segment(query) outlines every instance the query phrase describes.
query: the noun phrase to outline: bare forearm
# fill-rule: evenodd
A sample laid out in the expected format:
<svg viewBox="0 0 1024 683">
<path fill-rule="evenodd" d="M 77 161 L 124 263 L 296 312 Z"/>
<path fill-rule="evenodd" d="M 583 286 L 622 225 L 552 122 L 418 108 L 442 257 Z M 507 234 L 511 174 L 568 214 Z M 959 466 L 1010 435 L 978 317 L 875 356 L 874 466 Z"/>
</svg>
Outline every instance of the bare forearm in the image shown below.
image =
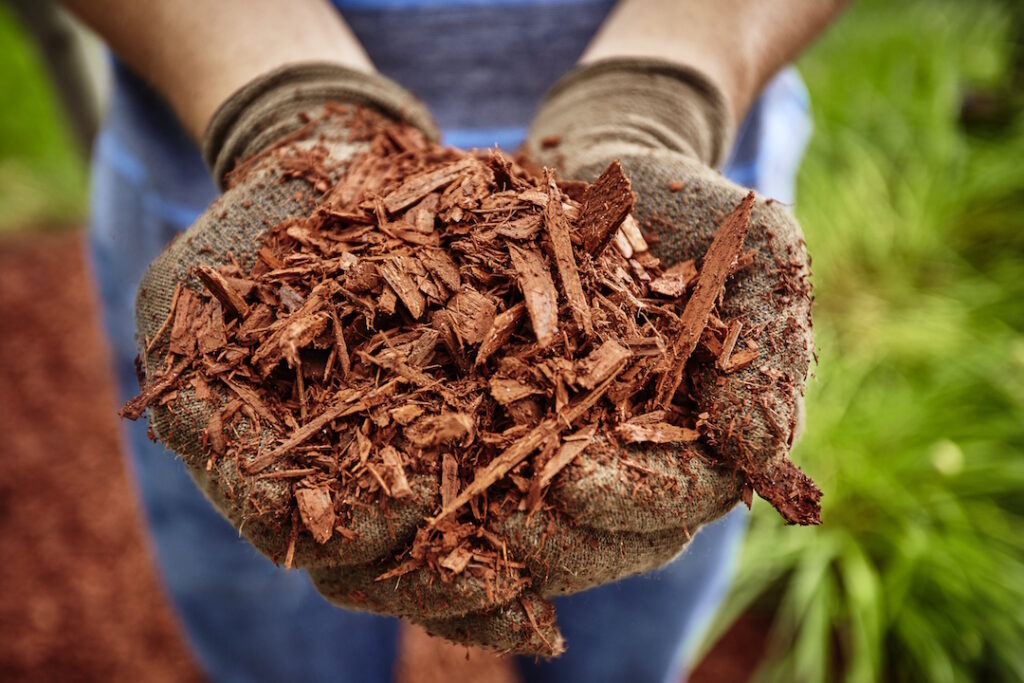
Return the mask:
<svg viewBox="0 0 1024 683">
<path fill-rule="evenodd" d="M 198 140 L 215 110 L 232 93 L 258 75 L 285 64 L 307 61 L 328 61 L 371 72 L 374 66 L 341 17 L 323 0 L 104 0 L 66 0 L 65 4 L 100 35 L 121 58 L 148 81 L 170 102 L 188 131 Z"/>
<path fill-rule="evenodd" d="M 718 84 L 726 95 L 736 119 L 741 119 L 767 80 L 808 45 L 849 0 L 621 0 L 587 49 L 581 61 L 585 63 L 611 57 L 655 57 L 697 68 Z"/>
</svg>

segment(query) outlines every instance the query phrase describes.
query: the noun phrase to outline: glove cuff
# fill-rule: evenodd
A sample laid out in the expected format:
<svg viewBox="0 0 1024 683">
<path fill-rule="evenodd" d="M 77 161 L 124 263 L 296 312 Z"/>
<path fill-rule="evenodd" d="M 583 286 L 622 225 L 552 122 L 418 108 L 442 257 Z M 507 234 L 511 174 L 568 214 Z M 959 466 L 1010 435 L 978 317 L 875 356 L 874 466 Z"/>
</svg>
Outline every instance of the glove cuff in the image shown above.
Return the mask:
<svg viewBox="0 0 1024 683">
<path fill-rule="evenodd" d="M 285 66 L 257 77 L 230 96 L 215 112 L 203 136 L 202 149 L 204 160 L 212 172 L 219 188 L 223 190 L 225 177 L 239 159 L 246 158 L 263 150 L 303 125 L 301 113 L 334 101 L 372 108 L 394 119 L 417 127 L 431 140 L 438 141 L 439 133 L 426 107 L 414 96 L 396 83 L 378 74 L 370 74 L 332 63 L 300 63 Z"/>
<path fill-rule="evenodd" d="M 571 177 L 583 167 L 629 154 L 658 149 L 672 150 L 700 160 L 711 167 L 721 164 L 730 147 L 733 133 L 733 115 L 723 92 L 704 74 L 690 67 L 656 59 L 640 58 L 613 58 L 578 67 L 559 80 L 546 95 L 529 133 L 527 144 L 535 159 L 546 165 L 557 166 Z"/>
</svg>

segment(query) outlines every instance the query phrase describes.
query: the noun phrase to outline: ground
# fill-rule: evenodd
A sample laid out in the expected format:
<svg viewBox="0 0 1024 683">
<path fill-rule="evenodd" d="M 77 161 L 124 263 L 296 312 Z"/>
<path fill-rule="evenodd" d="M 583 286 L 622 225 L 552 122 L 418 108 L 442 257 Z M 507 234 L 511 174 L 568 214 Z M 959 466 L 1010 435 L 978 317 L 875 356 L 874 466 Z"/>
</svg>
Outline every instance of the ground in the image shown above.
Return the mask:
<svg viewBox="0 0 1024 683">
<path fill-rule="evenodd" d="M 179 636 L 155 575 L 137 518 L 138 509 L 121 459 L 109 358 L 99 331 L 92 286 L 84 270 L 78 237 L 67 234 L 23 241 L 6 241 L 0 247 L 0 430 L 4 444 L 4 475 L 0 480 L 0 583 L 6 590 L 0 605 L 0 677 L 5 680 L 65 680 L 72 671 L 85 680 L 192 681 L 200 678 Z"/>
</svg>

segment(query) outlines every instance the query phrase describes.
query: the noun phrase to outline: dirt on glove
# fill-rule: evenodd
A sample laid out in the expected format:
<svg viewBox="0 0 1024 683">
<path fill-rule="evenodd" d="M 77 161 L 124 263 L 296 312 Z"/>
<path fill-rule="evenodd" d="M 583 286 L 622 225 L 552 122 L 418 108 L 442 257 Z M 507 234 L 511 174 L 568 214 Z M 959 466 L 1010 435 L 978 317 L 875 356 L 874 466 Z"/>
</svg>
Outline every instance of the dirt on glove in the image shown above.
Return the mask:
<svg viewBox="0 0 1024 683">
<path fill-rule="evenodd" d="M 592 184 L 557 180 L 551 172 L 495 152 L 467 153 L 427 144 L 397 124 L 374 136 L 368 152 L 354 159 L 338 184 L 324 150 L 290 148 L 280 160 L 286 178 L 303 178 L 324 194 L 308 198 L 309 215 L 274 225 L 265 233 L 255 266 L 200 266 L 176 290 L 169 314 L 154 338 L 142 340 L 144 353 L 161 351 L 162 373 L 151 373 L 139 396 L 125 404 L 121 414 L 135 420 L 150 406 L 219 397 L 203 432 L 207 471 L 230 458 L 247 477 L 289 483 L 292 495 L 284 501 L 247 501 L 275 521 L 283 553 L 274 560 L 292 567 L 301 543 L 342 547 L 360 537 L 352 522 L 362 509 L 395 507 L 426 481 L 437 504 L 378 581 L 428 568 L 444 586 L 467 572 L 497 594 L 534 578 L 492 524 L 514 513 L 561 515 L 545 494 L 560 472 L 590 449 L 616 449 L 625 444 L 674 444 L 685 458 L 709 457 L 686 447 L 701 440 L 709 417 L 692 397 L 687 380 L 696 364 L 711 365 L 725 375 L 757 363 L 762 350 L 739 340 L 743 320 L 720 320 L 715 309 L 731 274 L 755 264 L 744 248 L 754 197 L 752 193 L 725 219 L 701 263 L 662 264 L 655 258 L 631 213 L 634 198 L 621 167 L 615 162 Z M 793 522 L 818 523 L 820 492 L 791 462 L 768 477 L 751 461 L 720 454 L 716 465 L 730 466 L 756 490 Z M 647 476 L 639 463 L 633 476 Z"/>
</svg>

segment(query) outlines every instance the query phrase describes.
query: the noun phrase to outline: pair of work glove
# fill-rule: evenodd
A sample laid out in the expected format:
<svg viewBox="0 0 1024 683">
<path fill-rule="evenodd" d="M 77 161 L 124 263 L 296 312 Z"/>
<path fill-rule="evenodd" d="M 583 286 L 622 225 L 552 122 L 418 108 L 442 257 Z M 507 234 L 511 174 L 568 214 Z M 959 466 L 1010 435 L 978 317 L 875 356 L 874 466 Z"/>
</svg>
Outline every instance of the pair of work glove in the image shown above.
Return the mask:
<svg viewBox="0 0 1024 683">
<path fill-rule="evenodd" d="M 411 482 L 414 495 L 393 503 L 385 513 L 377 506 L 361 510 L 350 526 L 357 536 L 320 545 L 303 529 L 293 547 L 293 565 L 306 569 L 320 593 L 339 606 L 402 616 L 447 639 L 506 652 L 554 655 L 565 649 L 548 599 L 653 569 L 674 559 L 702 526 L 722 516 L 759 486 L 743 473 L 756 470 L 770 482 L 774 466 L 785 458 L 798 431 L 802 390 L 811 352 L 807 259 L 799 226 L 783 208 L 757 196 L 745 249 L 755 258 L 732 277 L 717 311 L 722 320 L 742 320 L 742 342 L 759 352 L 758 360 L 738 372 L 719 372 L 711 362 L 689 381 L 691 395 L 706 416 L 708 430 L 700 442 L 684 447 L 647 444 L 587 450 L 556 477 L 547 496 L 549 507 L 530 517 L 517 512 L 493 530 L 507 540 L 510 556 L 528 567 L 532 580 L 485 586 L 465 572 L 448 584 L 423 570 L 380 581 L 426 519 L 440 510 L 436 482 Z M 262 233 L 283 220 L 309 215 L 312 201 L 328 192 L 332 183 L 291 176 L 284 159 L 302 149 L 326 148 L 334 161 L 344 162 L 366 149 L 366 129 L 400 119 L 436 140 L 437 130 L 422 104 L 393 82 L 333 64 L 293 65 L 256 79 L 220 106 L 203 139 L 204 156 L 224 194 L 151 264 L 140 286 L 136 307 L 140 340 L 153 339 L 168 316 L 177 283 L 202 288 L 191 274 L 196 265 L 221 265 L 232 257 L 246 270 L 254 263 Z M 615 159 L 621 162 L 637 196 L 634 217 L 652 238 L 652 253 L 666 265 L 703 256 L 721 222 L 749 192 L 714 171 L 730 147 L 732 115 L 720 90 L 704 76 L 692 69 L 653 60 L 615 59 L 580 67 L 559 81 L 544 99 L 525 144 L 532 161 L 555 168 L 562 178 L 592 180 Z M 262 510 L 280 508 L 291 492 L 282 481 L 245 475 L 231 458 L 220 459 L 209 468 L 202 432 L 219 397 L 197 400 L 185 394 L 176 401 L 149 409 L 152 428 L 166 446 L 181 456 L 195 480 L 215 505 L 261 551 L 280 564 L 289 550 L 278 519 L 264 519 Z M 162 354 L 150 351 L 142 368 L 148 380 L 163 373 Z M 358 116 L 329 102 L 365 108 Z"/>
</svg>

